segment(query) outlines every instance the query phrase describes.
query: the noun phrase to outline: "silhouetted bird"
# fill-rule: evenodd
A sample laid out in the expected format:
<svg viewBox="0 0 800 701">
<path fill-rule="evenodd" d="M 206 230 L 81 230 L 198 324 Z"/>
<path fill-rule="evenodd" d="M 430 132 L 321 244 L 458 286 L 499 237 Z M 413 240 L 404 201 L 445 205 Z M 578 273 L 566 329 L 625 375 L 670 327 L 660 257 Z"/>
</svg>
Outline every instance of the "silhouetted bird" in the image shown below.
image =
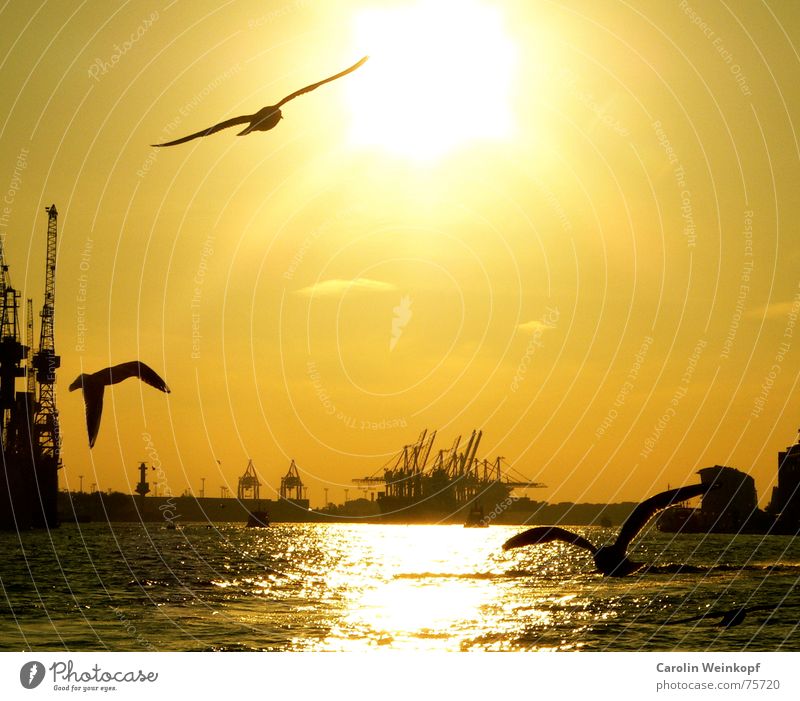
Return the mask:
<svg viewBox="0 0 800 701">
<path fill-rule="evenodd" d="M 597 568 L 605 576 L 624 576 L 635 572 L 645 565 L 627 559 L 627 549 L 630 543 L 652 517 L 658 512 L 673 504 L 705 493 L 712 488 L 712 484 L 696 484 L 666 491 L 651 497 L 638 505 L 623 524 L 616 540 L 613 544 L 598 548 L 581 536 L 556 526 L 536 527 L 518 534 L 507 541 L 503 546 L 504 550 L 528 545 L 545 543 L 560 540 L 588 550 L 592 553 Z"/>
<path fill-rule="evenodd" d="M 720 618 L 720 621 L 713 625 L 729 628 L 741 624 L 745 619 L 747 613 L 758 611 L 772 611 L 778 608 L 779 604 L 767 604 L 747 607 L 743 607 L 727 610 L 710 611 L 693 617 L 672 621 L 665 622 L 671 625 L 688 623 L 708 618 Z"/>
<path fill-rule="evenodd" d="M 248 134 L 254 131 L 267 131 L 275 127 L 282 118 L 280 107 L 299 96 L 312 91 L 325 84 L 340 78 L 354 71 L 364 64 L 368 60 L 366 56 L 349 68 L 328 78 L 303 88 L 287 96 L 275 105 L 266 106 L 254 114 L 243 115 L 226 120 L 206 129 L 178 139 L 162 144 L 152 144 L 156 147 L 165 147 L 184 143 L 197 138 L 206 136 L 239 124 L 249 123 L 247 127 L 238 134 L 240 136 Z"/>
<path fill-rule="evenodd" d="M 90 448 L 95 443 L 99 428 L 103 405 L 103 397 L 105 386 L 118 383 L 132 377 L 137 377 L 146 383 L 166 393 L 170 391 L 163 379 L 147 365 L 139 361 L 132 361 L 107 368 L 92 374 L 83 373 L 77 377 L 69 387 L 70 392 L 82 388 L 86 411 L 87 428 Z"/>
</svg>

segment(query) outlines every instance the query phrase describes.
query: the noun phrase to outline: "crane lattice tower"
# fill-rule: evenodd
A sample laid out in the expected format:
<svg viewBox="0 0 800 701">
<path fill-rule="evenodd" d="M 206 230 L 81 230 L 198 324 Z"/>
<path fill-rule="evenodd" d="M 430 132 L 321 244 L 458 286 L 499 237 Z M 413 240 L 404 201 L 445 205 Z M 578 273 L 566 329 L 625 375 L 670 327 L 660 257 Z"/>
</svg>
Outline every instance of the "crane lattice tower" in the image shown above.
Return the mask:
<svg viewBox="0 0 800 701">
<path fill-rule="evenodd" d="M 55 394 L 55 371 L 60 365 L 60 357 L 56 355 L 54 337 L 55 283 L 57 240 L 57 212 L 55 204 L 46 209 L 48 215 L 47 248 L 44 303 L 41 314 L 41 330 L 39 350 L 34 358 L 34 365 L 39 386 L 39 397 L 34 418 L 37 440 L 42 458 L 48 461 L 52 460 L 56 470 L 60 463 L 60 436 Z"/>
</svg>

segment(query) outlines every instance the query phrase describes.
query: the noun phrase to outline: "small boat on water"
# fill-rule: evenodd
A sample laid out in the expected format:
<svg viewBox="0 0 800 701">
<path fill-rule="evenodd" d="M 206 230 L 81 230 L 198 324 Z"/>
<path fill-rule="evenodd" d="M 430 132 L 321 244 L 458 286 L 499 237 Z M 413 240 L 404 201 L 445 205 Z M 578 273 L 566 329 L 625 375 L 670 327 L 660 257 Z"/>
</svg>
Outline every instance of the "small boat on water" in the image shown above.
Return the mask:
<svg viewBox="0 0 800 701">
<path fill-rule="evenodd" d="M 264 528 L 269 526 L 269 516 L 267 511 L 263 510 L 257 510 L 249 513 L 249 517 L 245 527 L 252 528 Z"/>
<path fill-rule="evenodd" d="M 467 516 L 464 526 L 466 528 L 485 528 L 489 526 L 484 517 L 484 512 L 482 506 L 476 504 L 472 507 Z"/>
</svg>

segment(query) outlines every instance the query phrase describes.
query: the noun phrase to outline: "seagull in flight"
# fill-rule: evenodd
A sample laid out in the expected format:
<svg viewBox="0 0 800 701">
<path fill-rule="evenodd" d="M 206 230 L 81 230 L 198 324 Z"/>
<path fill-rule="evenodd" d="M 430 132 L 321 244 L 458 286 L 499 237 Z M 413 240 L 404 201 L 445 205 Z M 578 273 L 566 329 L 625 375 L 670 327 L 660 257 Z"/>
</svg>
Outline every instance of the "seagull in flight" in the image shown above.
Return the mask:
<svg viewBox="0 0 800 701">
<path fill-rule="evenodd" d="M 267 131 L 275 127 L 282 118 L 281 107 L 288 102 L 299 96 L 312 91 L 327 83 L 338 79 L 360 68 L 369 59 L 366 55 L 354 65 L 341 72 L 316 83 L 307 86 L 287 96 L 275 105 L 270 105 L 265 107 L 253 114 L 243 115 L 226 120 L 208 128 L 181 138 L 163 144 L 153 144 L 154 147 L 162 147 L 171 146 L 187 142 L 196 138 L 203 137 L 233 126 L 248 123 L 247 127 L 237 134 L 241 136 L 246 135 L 254 131 Z"/>
<path fill-rule="evenodd" d="M 166 393 L 170 392 L 169 388 L 161 377 L 147 365 L 139 361 L 132 361 L 106 368 L 91 374 L 84 373 L 78 376 L 69 387 L 70 392 L 82 388 L 86 411 L 87 428 L 90 448 L 94 446 L 99 429 L 102 411 L 104 390 L 106 386 L 118 383 L 132 377 L 136 377 L 159 390 Z"/>
<path fill-rule="evenodd" d="M 597 569 L 605 576 L 621 577 L 635 572 L 644 567 L 643 563 L 632 562 L 627 556 L 627 549 L 630 543 L 656 513 L 674 504 L 705 493 L 716 485 L 712 483 L 685 486 L 660 493 L 642 502 L 636 507 L 623 524 L 615 542 L 598 548 L 582 536 L 556 526 L 535 527 L 514 536 L 504 543 L 503 550 L 529 545 L 541 544 L 557 540 L 563 541 L 585 549 L 592 553 Z"/>
</svg>

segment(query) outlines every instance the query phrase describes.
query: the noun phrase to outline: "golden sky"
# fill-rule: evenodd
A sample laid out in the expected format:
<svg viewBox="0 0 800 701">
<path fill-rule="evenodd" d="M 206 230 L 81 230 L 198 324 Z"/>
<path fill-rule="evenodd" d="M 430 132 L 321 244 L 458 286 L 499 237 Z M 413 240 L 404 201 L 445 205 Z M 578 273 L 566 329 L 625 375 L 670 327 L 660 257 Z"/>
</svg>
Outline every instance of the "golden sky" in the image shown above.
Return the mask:
<svg viewBox="0 0 800 701">
<path fill-rule="evenodd" d="M 275 486 L 294 457 L 318 506 L 325 486 L 337 502 L 352 478 L 371 473 L 424 428 L 439 429 L 442 447 L 476 427 L 485 431 L 479 456 L 504 455 L 519 471 L 549 486 L 528 495 L 553 502 L 637 500 L 656 490 L 693 481 L 699 468 L 724 463 L 753 474 L 763 506 L 776 477 L 777 451 L 794 442 L 799 421 L 800 283 L 800 148 L 794 115 L 800 114 L 800 8 L 793 2 L 649 1 L 369 2 L 365 0 L 162 2 L 8 3 L 1 9 L 0 224 L 13 284 L 42 305 L 47 204 L 60 211 L 55 344 L 63 360 L 57 384 L 65 466 L 60 485 L 130 489 L 139 460 L 157 461 L 163 468 L 161 491 L 232 489 L 251 457 L 265 481 Z M 98 444 L 89 452 L 81 397 L 66 390 L 76 375 L 138 357 L 165 376 L 171 396 L 130 381 L 108 390 Z M 233 129 L 164 150 L 150 146 L 259 109 L 368 55 L 371 59 L 357 72 L 287 104 L 277 129 L 240 138 Z"/>
</svg>

